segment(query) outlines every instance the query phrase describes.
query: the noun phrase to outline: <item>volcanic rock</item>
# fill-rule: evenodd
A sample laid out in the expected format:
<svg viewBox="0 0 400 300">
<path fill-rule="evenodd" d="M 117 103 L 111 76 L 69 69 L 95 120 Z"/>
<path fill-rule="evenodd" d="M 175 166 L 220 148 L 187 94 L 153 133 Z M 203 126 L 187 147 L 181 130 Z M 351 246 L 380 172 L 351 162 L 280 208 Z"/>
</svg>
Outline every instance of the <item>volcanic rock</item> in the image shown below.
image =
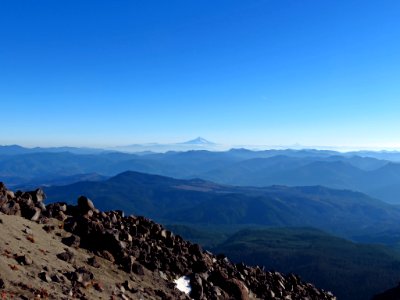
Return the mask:
<svg viewBox="0 0 400 300">
<path fill-rule="evenodd" d="M 52 280 L 48 273 L 45 271 L 43 271 L 39 273 L 39 278 L 46 282 L 51 282 Z"/>
<path fill-rule="evenodd" d="M 74 234 L 72 234 L 72 235 L 68 237 L 62 238 L 62 242 L 66 245 L 74 248 L 78 248 L 80 245 L 80 237 Z"/>
<path fill-rule="evenodd" d="M 89 258 L 88 257 L 87 263 L 91 266 L 96 267 L 94 268 L 99 268 L 100 266 L 100 265 L 97 258 L 95 257 L 97 256 L 93 256 Z"/>
<path fill-rule="evenodd" d="M 16 203 L 18 202 L 12 200 L 2 205 L 1 210 L 4 213 L 8 215 L 14 215 L 21 216 L 21 211 L 19 203 Z"/>
<path fill-rule="evenodd" d="M 28 192 L 28 193 L 31 197 L 34 203 L 42 202 L 46 198 L 45 194 L 43 190 L 39 188 L 32 192 Z"/>
<path fill-rule="evenodd" d="M 84 214 L 91 210 L 93 211 L 95 208 L 93 202 L 88 198 L 84 196 L 82 196 L 78 198 L 78 209 Z"/>
<path fill-rule="evenodd" d="M 32 258 L 28 255 L 24 254 L 26 255 L 15 256 L 17 257 L 15 258 L 18 263 L 22 265 L 31 265 L 33 262 Z"/>
<path fill-rule="evenodd" d="M 57 255 L 58 258 L 66 262 L 68 262 L 68 263 L 73 261 L 74 255 L 73 253 L 67 250 L 66 251 L 58 254 Z"/>
</svg>

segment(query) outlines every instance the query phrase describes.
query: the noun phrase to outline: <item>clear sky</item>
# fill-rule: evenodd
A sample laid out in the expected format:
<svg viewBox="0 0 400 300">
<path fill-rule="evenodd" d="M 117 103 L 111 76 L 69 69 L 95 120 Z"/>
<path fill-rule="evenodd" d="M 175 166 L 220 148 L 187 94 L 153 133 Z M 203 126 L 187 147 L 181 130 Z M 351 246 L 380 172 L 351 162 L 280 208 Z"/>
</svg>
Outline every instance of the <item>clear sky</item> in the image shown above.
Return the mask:
<svg viewBox="0 0 400 300">
<path fill-rule="evenodd" d="M 0 4 L 0 95 L 1 113 L 0 144 L 20 144 L 28 146 L 72 145 L 87 146 L 121 145 L 145 142 L 177 142 L 200 136 L 224 144 L 305 145 L 400 147 L 400 0 L 361 1 L 347 0 L 157 0 L 136 1 L 28 0 L 2 0 Z"/>
</svg>

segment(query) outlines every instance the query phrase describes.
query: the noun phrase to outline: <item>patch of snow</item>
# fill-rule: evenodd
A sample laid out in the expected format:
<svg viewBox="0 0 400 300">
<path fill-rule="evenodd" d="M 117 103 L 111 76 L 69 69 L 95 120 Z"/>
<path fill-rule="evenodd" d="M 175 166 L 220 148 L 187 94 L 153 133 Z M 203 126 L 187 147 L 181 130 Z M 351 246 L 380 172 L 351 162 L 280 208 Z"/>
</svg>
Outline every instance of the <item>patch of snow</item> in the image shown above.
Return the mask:
<svg viewBox="0 0 400 300">
<path fill-rule="evenodd" d="M 191 291 L 190 280 L 188 276 L 183 276 L 179 278 L 173 281 L 176 285 L 177 289 L 178 289 L 186 294 L 189 294 Z"/>
</svg>

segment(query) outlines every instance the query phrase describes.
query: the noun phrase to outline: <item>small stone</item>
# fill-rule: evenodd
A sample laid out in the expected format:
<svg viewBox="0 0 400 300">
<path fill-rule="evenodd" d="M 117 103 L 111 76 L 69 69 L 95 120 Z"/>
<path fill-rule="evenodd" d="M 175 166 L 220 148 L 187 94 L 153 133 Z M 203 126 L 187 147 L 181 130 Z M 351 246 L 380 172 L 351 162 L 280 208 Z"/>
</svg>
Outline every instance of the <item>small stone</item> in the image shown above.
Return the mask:
<svg viewBox="0 0 400 300">
<path fill-rule="evenodd" d="M 10 200 L 15 198 L 15 195 L 13 191 L 7 191 L 6 194 L 8 199 L 10 199 Z"/>
<path fill-rule="evenodd" d="M 164 272 L 160 271 L 159 270 L 159 274 L 161 278 L 167 281 L 168 281 L 168 277 L 167 276 Z"/>
<path fill-rule="evenodd" d="M 8 215 L 12 215 L 21 216 L 21 210 L 20 205 L 15 201 L 13 200 L 3 205 L 1 208 L 4 213 Z"/>
<path fill-rule="evenodd" d="M 46 282 L 51 282 L 52 280 L 50 276 L 49 276 L 47 272 L 44 271 L 39 273 L 39 278 Z"/>
<path fill-rule="evenodd" d="M 132 283 L 131 282 L 131 281 L 126 280 L 123 284 L 124 288 L 129 291 L 132 291 L 133 287 Z"/>
<path fill-rule="evenodd" d="M 65 275 L 59 274 L 53 274 L 51 277 L 52 281 L 55 282 L 59 283 L 64 282 L 66 282 L 66 280 L 64 276 Z"/>
<path fill-rule="evenodd" d="M 47 225 L 49 224 L 43 226 L 43 230 L 44 230 L 48 233 L 49 233 L 55 230 L 55 226 L 53 225 Z"/>
<path fill-rule="evenodd" d="M 45 194 L 43 190 L 39 188 L 40 189 L 37 189 L 33 192 L 29 192 L 30 196 L 31 194 L 32 199 L 35 203 L 38 202 L 42 202 L 45 198 L 46 200 L 46 198 Z"/>
<path fill-rule="evenodd" d="M 192 275 L 190 278 L 191 291 L 190 292 L 190 297 L 194 299 L 202 299 L 203 297 L 203 289 L 202 280 L 198 274 L 192 274 Z"/>
<path fill-rule="evenodd" d="M 30 241 L 31 243 L 35 243 L 35 239 L 33 235 L 32 234 L 28 234 L 26 237 L 26 239 Z"/>
<path fill-rule="evenodd" d="M 240 280 L 233 278 L 232 278 L 228 281 L 229 283 L 229 289 L 230 293 L 232 293 L 235 299 L 248 300 L 249 298 L 249 294 L 247 289 L 245 285 Z"/>
<path fill-rule="evenodd" d="M 78 198 L 78 207 L 80 211 L 84 214 L 91 210 L 93 211 L 95 208 L 93 202 L 88 198 L 84 196 L 82 196 Z"/>
<path fill-rule="evenodd" d="M 59 211 L 56 217 L 57 220 L 61 221 L 65 221 L 67 218 L 67 217 L 63 211 Z"/>
<path fill-rule="evenodd" d="M 104 290 L 104 289 L 100 283 L 98 282 L 93 282 L 93 286 L 96 291 L 103 292 Z"/>
<path fill-rule="evenodd" d="M 28 255 L 20 255 L 22 256 L 17 256 L 16 259 L 17 262 L 22 265 L 31 265 L 33 262 L 32 258 Z"/>
<path fill-rule="evenodd" d="M 76 235 L 73 234 L 69 237 L 63 238 L 62 241 L 65 245 L 75 248 L 79 248 L 80 244 L 80 237 Z"/>
<path fill-rule="evenodd" d="M 33 210 L 33 216 L 29 219 L 32 221 L 38 221 L 41 214 L 41 209 L 37 207 L 34 207 Z"/>
<path fill-rule="evenodd" d="M 94 278 L 94 274 L 84 267 L 79 267 L 81 268 L 76 269 L 76 271 L 72 273 L 72 280 L 75 281 L 76 281 L 86 286 L 91 283 L 92 279 Z"/>
<path fill-rule="evenodd" d="M 93 216 L 93 211 L 91 210 L 89 210 L 86 214 L 87 217 L 90 218 Z"/>
<path fill-rule="evenodd" d="M 46 205 L 42 202 L 40 202 L 36 204 L 36 208 L 37 207 L 42 211 L 46 211 L 47 209 L 46 210 Z"/>
<path fill-rule="evenodd" d="M 218 297 L 222 295 L 221 289 L 216 286 L 213 286 L 212 291 L 213 289 L 214 294 Z"/>
<path fill-rule="evenodd" d="M 67 206 L 64 202 L 63 204 L 59 204 L 59 210 L 63 212 L 66 212 L 67 210 Z"/>
<path fill-rule="evenodd" d="M 271 298 L 275 298 L 275 293 L 271 290 L 269 291 L 270 295 Z"/>
<path fill-rule="evenodd" d="M 47 265 L 45 265 L 44 267 L 43 265 L 43 270 L 49 272 L 51 271 L 51 267 Z"/>
<path fill-rule="evenodd" d="M 73 253 L 69 251 L 67 251 L 57 254 L 57 257 L 62 260 L 67 262 L 71 262 L 73 260 L 74 256 L 74 254 Z"/>
<path fill-rule="evenodd" d="M 90 281 L 85 281 L 85 280 L 82 282 L 81 283 L 84 288 L 87 288 L 92 285 L 92 281 L 88 280 Z"/>
<path fill-rule="evenodd" d="M 129 299 L 125 294 L 121 293 L 120 295 L 121 299 L 125 300 L 129 300 Z"/>
<path fill-rule="evenodd" d="M 111 220 L 113 224 L 114 222 L 114 224 L 118 222 L 118 220 L 115 214 L 113 214 Z"/>
<path fill-rule="evenodd" d="M 140 264 L 136 262 L 132 264 L 132 269 L 131 267 L 132 272 L 138 275 L 142 275 L 146 274 L 144 272 L 144 267 Z"/>
<path fill-rule="evenodd" d="M 88 259 L 87 263 L 92 266 L 96 268 L 99 268 L 100 266 L 100 264 L 97 259 L 96 256 L 95 256 L 88 258 Z"/>
<path fill-rule="evenodd" d="M 115 262 L 115 258 L 114 257 L 109 251 L 105 250 L 104 250 L 101 252 L 101 256 L 106 259 L 112 262 L 113 263 Z"/>
<path fill-rule="evenodd" d="M 27 234 L 31 235 L 32 234 L 32 230 L 30 228 L 26 227 L 23 231 L 26 235 Z"/>
</svg>

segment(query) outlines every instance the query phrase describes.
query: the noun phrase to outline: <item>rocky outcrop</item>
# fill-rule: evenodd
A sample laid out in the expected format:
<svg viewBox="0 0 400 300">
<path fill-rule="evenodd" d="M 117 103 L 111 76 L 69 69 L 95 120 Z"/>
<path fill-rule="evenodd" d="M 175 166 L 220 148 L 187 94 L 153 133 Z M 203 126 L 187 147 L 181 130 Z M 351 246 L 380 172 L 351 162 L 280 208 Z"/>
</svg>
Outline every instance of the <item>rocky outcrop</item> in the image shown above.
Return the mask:
<svg viewBox="0 0 400 300">
<path fill-rule="evenodd" d="M 62 242 L 69 248 L 84 248 L 95 254 L 87 263 L 94 267 L 98 267 L 96 256 L 104 258 L 116 264 L 128 274 L 144 276 L 146 268 L 164 280 L 172 283 L 176 279 L 186 275 L 190 280 L 191 291 L 190 297 L 195 299 L 336 299 L 331 293 L 318 289 L 311 284 L 302 282 L 296 275 L 289 275 L 285 276 L 277 272 L 266 271 L 258 267 L 250 267 L 243 264 L 235 264 L 223 255 L 216 256 L 202 249 L 199 245 L 188 242 L 145 217 L 127 216 L 121 211 L 102 212 L 97 209 L 91 200 L 83 196 L 79 198 L 76 206 L 60 203 L 53 203 L 46 206 L 43 202 L 45 196 L 41 189 L 31 192 L 10 192 L 4 185 L 0 183 L 0 211 L 8 215 L 17 215 L 45 225 L 43 229 L 48 232 L 55 230 L 48 224 L 50 219 L 56 219 L 60 221 L 64 230 L 70 234 L 62 238 Z M 66 279 L 83 286 L 93 281 L 93 274 L 84 268 L 78 268 L 71 274 L 66 274 Z M 74 261 L 74 254 L 68 248 L 63 252 L 56 255 L 59 259 L 69 263 Z M 43 270 L 39 275 L 43 281 L 52 280 L 51 274 Z M 30 257 L 20 257 L 22 263 L 30 263 Z M 161 295 L 162 300 L 168 298 Z"/>
</svg>

